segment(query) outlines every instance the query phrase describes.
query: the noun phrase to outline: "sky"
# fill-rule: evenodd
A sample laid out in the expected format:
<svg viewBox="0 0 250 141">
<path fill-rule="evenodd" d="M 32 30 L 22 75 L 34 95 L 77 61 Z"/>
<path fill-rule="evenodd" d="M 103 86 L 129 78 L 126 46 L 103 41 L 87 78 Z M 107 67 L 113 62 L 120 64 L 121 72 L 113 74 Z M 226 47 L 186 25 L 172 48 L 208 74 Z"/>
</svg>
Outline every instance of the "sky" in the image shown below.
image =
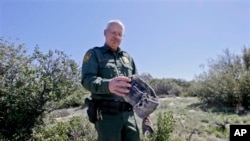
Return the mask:
<svg viewBox="0 0 250 141">
<path fill-rule="evenodd" d="M 172 78 L 188 80 L 192 80 L 204 71 L 200 66 L 207 64 L 209 59 L 215 59 L 219 55 L 223 55 L 224 49 L 229 49 L 232 53 L 240 55 L 243 46 L 250 47 L 250 0 L 21 0 L 0 0 L 0 37 L 10 40 L 24 43 L 28 51 L 32 53 L 36 45 L 45 53 L 51 50 L 57 49 L 63 51 L 81 65 L 85 52 L 89 49 L 96 46 L 102 46 L 105 40 L 103 32 L 109 20 L 118 19 L 124 23 L 125 27 L 125 35 L 120 47 L 131 55 L 135 61 L 139 73 L 147 72 L 156 78 Z"/>
</svg>

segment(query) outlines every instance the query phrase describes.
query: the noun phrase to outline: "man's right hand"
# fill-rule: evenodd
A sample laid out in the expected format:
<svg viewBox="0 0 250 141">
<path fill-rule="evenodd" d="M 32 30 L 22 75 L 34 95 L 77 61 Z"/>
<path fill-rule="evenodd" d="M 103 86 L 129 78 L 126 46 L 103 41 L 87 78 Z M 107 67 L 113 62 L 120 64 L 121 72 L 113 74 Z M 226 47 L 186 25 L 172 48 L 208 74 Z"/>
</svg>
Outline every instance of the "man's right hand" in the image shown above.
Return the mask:
<svg viewBox="0 0 250 141">
<path fill-rule="evenodd" d="M 120 96 L 124 96 L 129 93 L 129 89 L 131 86 L 130 81 L 131 83 L 131 79 L 127 77 L 123 76 L 119 76 L 117 77 L 116 77 L 112 79 L 111 80 L 109 83 L 109 91 L 114 94 Z"/>
</svg>

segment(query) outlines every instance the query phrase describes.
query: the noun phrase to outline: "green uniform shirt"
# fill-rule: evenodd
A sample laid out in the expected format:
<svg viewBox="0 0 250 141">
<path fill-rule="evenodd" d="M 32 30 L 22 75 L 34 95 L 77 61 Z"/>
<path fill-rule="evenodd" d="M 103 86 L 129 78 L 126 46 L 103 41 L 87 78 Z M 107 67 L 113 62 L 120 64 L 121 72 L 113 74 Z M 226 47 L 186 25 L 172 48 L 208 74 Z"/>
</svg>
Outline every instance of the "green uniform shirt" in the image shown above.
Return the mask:
<svg viewBox="0 0 250 141">
<path fill-rule="evenodd" d="M 109 100 L 111 99 L 115 100 L 124 101 L 123 98 L 115 95 L 110 92 L 108 86 L 111 79 L 117 76 L 130 76 L 137 73 L 136 67 L 134 62 L 131 56 L 127 53 L 119 48 L 117 52 L 112 52 L 106 44 L 104 46 L 100 47 L 95 47 L 87 51 L 87 52 L 84 57 L 82 67 L 82 75 L 81 82 L 84 88 L 88 89 L 92 94 L 92 98 L 97 99 L 105 99 Z"/>
</svg>

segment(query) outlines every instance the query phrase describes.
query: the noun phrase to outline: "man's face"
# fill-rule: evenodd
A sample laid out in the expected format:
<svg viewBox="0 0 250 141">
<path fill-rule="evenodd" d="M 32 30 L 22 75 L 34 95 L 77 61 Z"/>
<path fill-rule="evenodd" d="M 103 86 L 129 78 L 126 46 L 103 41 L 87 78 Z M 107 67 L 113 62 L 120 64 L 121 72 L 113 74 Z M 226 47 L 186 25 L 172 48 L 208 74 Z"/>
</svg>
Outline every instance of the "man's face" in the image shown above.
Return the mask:
<svg viewBox="0 0 250 141">
<path fill-rule="evenodd" d="M 112 24 L 110 24 L 108 28 L 104 31 L 104 34 L 106 38 L 106 44 L 110 47 L 111 47 L 112 52 L 113 51 L 116 51 L 118 48 L 122 40 L 123 33 L 123 29 L 121 25 L 114 23 Z"/>
</svg>

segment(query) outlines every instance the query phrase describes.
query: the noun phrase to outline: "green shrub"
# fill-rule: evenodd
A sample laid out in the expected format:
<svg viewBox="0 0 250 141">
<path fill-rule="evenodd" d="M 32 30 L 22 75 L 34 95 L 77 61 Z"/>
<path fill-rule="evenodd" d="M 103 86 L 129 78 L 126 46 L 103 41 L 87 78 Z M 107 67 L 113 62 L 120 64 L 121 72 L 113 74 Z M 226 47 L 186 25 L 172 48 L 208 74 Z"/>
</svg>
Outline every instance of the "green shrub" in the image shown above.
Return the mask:
<svg viewBox="0 0 250 141">
<path fill-rule="evenodd" d="M 241 106 L 248 108 L 250 104 L 250 74 L 249 70 L 250 54 L 250 49 L 244 48 L 243 51 L 243 55 L 235 55 L 231 53 L 228 49 L 225 50 L 224 55 L 218 56 L 217 60 L 211 60 L 207 63 L 209 68 L 197 77 L 195 86 L 193 88 L 195 89 L 190 93 L 197 93 L 197 96 L 205 103 L 217 106 L 228 106 L 232 107 Z"/>
<path fill-rule="evenodd" d="M 161 113 L 162 112 L 158 113 L 157 118 L 156 129 L 154 134 L 150 137 L 149 138 L 150 141 L 165 141 L 169 140 L 172 132 L 173 132 L 174 128 L 175 121 L 173 116 L 173 112 L 167 112 Z"/>
<path fill-rule="evenodd" d="M 179 96 L 183 93 L 186 93 L 191 85 L 191 82 L 186 81 L 181 79 L 175 79 L 167 78 L 169 79 L 164 78 L 162 79 L 151 79 L 149 83 L 158 95 L 166 95 Z"/>
<path fill-rule="evenodd" d="M 92 124 L 88 121 L 88 119 L 77 116 L 73 117 L 68 121 L 61 122 L 57 122 L 53 125 L 51 125 L 48 127 L 42 127 L 40 130 L 39 128 L 35 129 L 33 135 L 32 140 L 41 141 L 45 141 L 43 140 L 50 141 L 95 141 L 97 137 L 97 135 Z"/>
<path fill-rule="evenodd" d="M 19 140 L 28 140 L 32 132 L 32 128 L 43 123 L 42 122 L 43 115 L 48 111 L 52 111 L 58 108 L 57 105 L 59 101 L 70 96 L 74 93 L 79 93 L 83 95 L 85 90 L 80 83 L 80 72 L 79 67 L 74 60 L 70 59 L 70 57 L 63 52 L 58 50 L 52 51 L 51 50 L 46 54 L 42 53 L 37 46 L 32 55 L 27 55 L 26 50 L 23 44 L 15 44 L 0 38 L 0 133 L 3 138 Z M 69 103 L 71 104 L 76 99 L 72 99 Z"/>
<path fill-rule="evenodd" d="M 78 93 L 80 92 L 76 93 L 75 93 L 69 96 L 64 99 L 60 100 L 59 104 L 58 102 L 58 107 L 59 109 L 63 108 L 76 107 L 80 106 L 84 106 L 84 101 L 82 93 Z"/>
</svg>

